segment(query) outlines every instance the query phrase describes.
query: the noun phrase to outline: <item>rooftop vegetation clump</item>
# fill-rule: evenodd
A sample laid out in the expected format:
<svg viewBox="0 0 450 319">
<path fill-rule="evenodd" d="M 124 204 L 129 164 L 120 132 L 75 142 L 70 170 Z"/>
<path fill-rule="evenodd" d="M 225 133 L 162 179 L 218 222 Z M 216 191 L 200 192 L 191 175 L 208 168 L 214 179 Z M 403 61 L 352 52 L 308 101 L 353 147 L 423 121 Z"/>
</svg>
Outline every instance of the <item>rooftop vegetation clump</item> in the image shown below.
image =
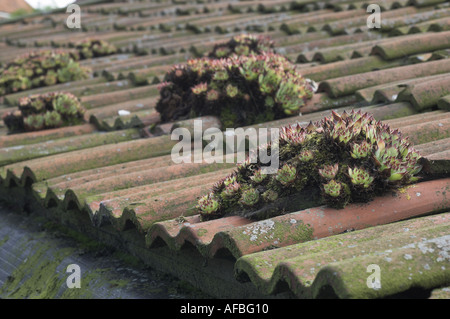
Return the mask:
<svg viewBox="0 0 450 319">
<path fill-rule="evenodd" d="M 114 54 L 117 52 L 117 48 L 113 45 L 103 40 L 93 39 L 89 39 L 78 43 L 74 45 L 75 49 L 79 52 L 80 59 L 87 59 L 106 56 Z"/>
<path fill-rule="evenodd" d="M 214 115 L 220 118 L 224 127 L 238 127 L 272 120 L 298 114 L 301 108 L 313 95 L 313 88 L 309 80 L 305 79 L 298 73 L 294 64 L 281 55 L 269 52 L 258 55 L 240 56 L 234 55 L 225 59 L 212 59 L 208 58 L 192 59 L 185 64 L 176 65 L 166 74 L 165 81 L 159 85 L 160 95 L 156 108 L 160 115 L 163 122 L 208 115 Z"/>
<path fill-rule="evenodd" d="M 246 34 L 242 34 L 232 37 L 229 41 L 222 43 L 216 44 L 213 48 L 207 55 L 207 57 L 215 59 L 227 58 L 235 54 L 241 56 L 257 55 L 261 54 L 265 52 L 274 52 L 274 43 L 268 36 L 260 35 Z"/>
<path fill-rule="evenodd" d="M 83 122 L 83 116 L 85 111 L 78 98 L 70 93 L 55 92 L 39 95 L 34 95 L 19 99 L 18 109 L 14 111 L 3 114 L 3 120 L 8 129 L 12 133 L 36 131 L 45 129 L 56 128 L 64 126 L 75 125 Z"/>
<path fill-rule="evenodd" d="M 262 164 L 257 155 L 253 162 L 249 156 L 246 161 L 237 165 L 237 169 L 231 174 L 214 185 L 211 192 L 201 198 L 196 207 L 203 220 L 230 215 L 238 215 L 257 218 L 263 216 L 267 219 L 267 214 L 281 214 L 299 209 L 297 205 L 289 205 L 296 202 L 294 198 L 313 198 L 313 205 L 318 206 L 324 204 L 336 208 L 344 208 L 348 203 L 369 201 L 374 197 L 401 186 L 417 181 L 422 167 L 419 163 L 420 156 L 398 130 L 391 130 L 388 125 L 375 120 L 372 116 L 366 113 L 352 111 L 349 113 L 345 112 L 341 115 L 333 112 L 331 118 L 327 118 L 304 127 L 296 124 L 281 128 L 279 142 L 275 145 L 268 144 L 261 146 L 271 152 L 279 151 L 279 168 L 274 174 L 265 174 L 263 168 L 271 164 Z"/>
<path fill-rule="evenodd" d="M 33 52 L 19 57 L 4 66 L 0 67 L 0 96 L 20 91 L 46 86 L 51 86 L 60 83 L 82 80 L 88 78 L 91 69 L 80 66 L 74 59 L 71 53 L 60 51 L 42 51 L 40 52 Z"/>
</svg>

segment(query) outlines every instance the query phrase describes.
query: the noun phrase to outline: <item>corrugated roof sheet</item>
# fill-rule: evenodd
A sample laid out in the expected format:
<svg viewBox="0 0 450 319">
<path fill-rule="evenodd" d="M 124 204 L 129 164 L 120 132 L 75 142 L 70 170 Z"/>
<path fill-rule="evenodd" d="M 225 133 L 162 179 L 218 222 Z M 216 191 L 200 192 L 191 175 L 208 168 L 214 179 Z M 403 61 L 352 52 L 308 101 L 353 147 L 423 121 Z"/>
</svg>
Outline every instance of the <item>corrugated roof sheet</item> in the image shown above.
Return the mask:
<svg viewBox="0 0 450 319">
<path fill-rule="evenodd" d="M 343 298 L 373 298 L 393 296 L 416 287 L 433 292 L 431 297 L 444 296 L 450 283 L 448 210 L 450 129 L 449 98 L 450 62 L 449 3 L 445 1 L 381 1 L 382 29 L 367 29 L 366 1 L 298 1 L 260 1 L 201 3 L 190 1 L 180 5 L 167 2 L 103 3 L 83 6 L 82 31 L 68 31 L 63 24 L 67 16 L 63 13 L 26 18 L 21 22 L 0 25 L 0 63 L 5 63 L 18 55 L 35 49 L 68 48 L 77 40 L 93 37 L 106 40 L 120 48 L 116 55 L 85 60 L 81 63 L 94 69 L 92 77 L 86 80 L 0 96 L 0 111 L 12 110 L 21 96 L 58 90 L 68 91 L 78 96 L 86 108 L 87 124 L 32 133 L 6 135 L 6 128 L 0 123 L 0 186 L 3 199 L 27 209 L 43 210 L 45 214 L 90 235 L 128 250 L 150 265 L 176 274 L 217 297 L 281 296 L 319 298 L 331 295 Z M 177 126 L 189 127 L 189 121 L 159 125 L 159 116 L 154 107 L 158 98 L 157 84 L 171 65 L 204 53 L 215 44 L 242 32 L 260 32 L 272 37 L 279 52 L 294 60 L 302 74 L 318 82 L 319 90 L 298 116 L 261 124 L 253 127 L 278 127 L 295 122 L 306 124 L 329 115 L 332 109 L 340 111 L 358 108 L 402 131 L 431 164 L 427 169 L 440 174 L 440 179 L 429 179 L 363 205 L 352 205 L 341 211 L 317 207 L 257 222 L 237 216 L 202 222 L 192 209 L 199 197 L 207 192 L 214 182 L 228 174 L 235 165 L 214 163 L 174 164 L 169 154 L 175 142 L 168 133 Z M 366 284 L 368 264 L 378 264 L 381 268 L 381 289 L 369 289 Z M 205 269 L 199 266 L 205 258 L 209 264 Z M 209 279 L 219 284 L 206 284 Z M 205 274 L 199 279 L 196 272 Z"/>
</svg>

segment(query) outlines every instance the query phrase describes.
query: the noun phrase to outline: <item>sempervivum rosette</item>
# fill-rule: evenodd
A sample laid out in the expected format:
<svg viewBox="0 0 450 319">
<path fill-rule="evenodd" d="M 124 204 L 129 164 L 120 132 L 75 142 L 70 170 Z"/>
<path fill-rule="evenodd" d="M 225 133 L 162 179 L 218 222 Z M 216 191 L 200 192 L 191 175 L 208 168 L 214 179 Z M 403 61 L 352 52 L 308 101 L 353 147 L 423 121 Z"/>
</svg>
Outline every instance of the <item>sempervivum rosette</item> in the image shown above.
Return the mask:
<svg viewBox="0 0 450 319">
<path fill-rule="evenodd" d="M 278 214 L 299 209 L 297 198 L 311 200 L 306 204 L 315 206 L 323 204 L 336 208 L 342 208 L 351 202 L 366 202 L 388 190 L 418 181 L 417 175 L 422 168 L 419 164 L 420 156 L 398 130 L 391 130 L 389 126 L 378 121 L 366 113 L 352 111 L 341 115 L 332 111 L 332 117 L 310 124 L 306 128 L 296 124 L 282 128 L 277 146 L 279 153 L 279 169 L 273 174 L 264 174 L 261 169 L 270 164 L 262 164 L 258 158 L 253 162 L 248 158 L 244 163 L 238 164 L 236 171 L 225 179 L 218 182 L 205 198 L 214 199 L 214 206 L 204 207 L 205 199 L 198 202 L 197 209 L 204 220 L 234 214 L 250 217 L 267 216 L 267 213 Z M 263 146 L 269 150 L 275 146 L 268 144 Z"/>
</svg>

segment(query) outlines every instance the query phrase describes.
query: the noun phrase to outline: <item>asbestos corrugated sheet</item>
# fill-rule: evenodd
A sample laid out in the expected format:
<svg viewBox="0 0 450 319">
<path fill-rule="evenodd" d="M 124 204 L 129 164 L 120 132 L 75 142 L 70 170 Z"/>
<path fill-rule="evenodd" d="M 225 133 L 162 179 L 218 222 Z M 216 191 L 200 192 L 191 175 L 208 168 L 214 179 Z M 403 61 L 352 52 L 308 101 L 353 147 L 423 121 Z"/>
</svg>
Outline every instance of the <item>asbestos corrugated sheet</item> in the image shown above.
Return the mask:
<svg viewBox="0 0 450 319">
<path fill-rule="evenodd" d="M 444 296 L 450 283 L 449 240 L 450 183 L 448 166 L 450 143 L 449 87 L 450 75 L 450 7 L 447 1 L 381 1 L 381 29 L 368 29 L 366 1 L 230 1 L 175 4 L 168 2 L 101 3 L 83 6 L 82 30 L 70 31 L 63 26 L 67 15 L 62 13 L 26 18 L 19 22 L 0 25 L 0 63 L 5 63 L 22 53 L 56 47 L 65 49 L 78 40 L 91 37 L 107 40 L 119 48 L 119 52 L 110 56 L 84 60 L 82 64 L 93 68 L 93 74 L 86 80 L 0 96 L 0 112 L 14 109 L 19 98 L 33 93 L 68 91 L 79 97 L 86 108 L 86 124 L 37 132 L 9 135 L 0 122 L 0 183 L 2 199 L 23 209 L 36 211 L 98 239 L 119 247 L 141 258 L 143 263 L 179 276 L 216 297 L 320 298 L 330 296 L 345 298 L 383 298 L 421 289 L 435 296 Z M 259 221 L 233 216 L 202 223 L 192 208 L 216 181 L 230 173 L 235 164 L 205 163 L 174 164 L 169 154 L 176 142 L 169 137 L 172 128 L 191 125 L 187 122 L 160 124 L 155 107 L 159 94 L 156 88 L 171 65 L 202 54 L 214 45 L 242 32 L 256 32 L 268 35 L 274 40 L 278 52 L 295 61 L 301 74 L 318 82 L 318 91 L 298 116 L 261 124 L 254 127 L 278 127 L 292 123 L 308 124 L 331 114 L 331 110 L 361 109 L 406 134 L 420 154 L 430 160 L 430 171 L 438 170 L 443 178 L 426 180 L 363 205 L 351 205 L 339 212 L 325 207 L 317 207 Z M 374 272 L 368 265 L 379 265 L 381 277 L 371 277 L 371 287 L 366 280 Z M 149 126 L 158 126 L 158 134 L 150 133 Z"/>
</svg>

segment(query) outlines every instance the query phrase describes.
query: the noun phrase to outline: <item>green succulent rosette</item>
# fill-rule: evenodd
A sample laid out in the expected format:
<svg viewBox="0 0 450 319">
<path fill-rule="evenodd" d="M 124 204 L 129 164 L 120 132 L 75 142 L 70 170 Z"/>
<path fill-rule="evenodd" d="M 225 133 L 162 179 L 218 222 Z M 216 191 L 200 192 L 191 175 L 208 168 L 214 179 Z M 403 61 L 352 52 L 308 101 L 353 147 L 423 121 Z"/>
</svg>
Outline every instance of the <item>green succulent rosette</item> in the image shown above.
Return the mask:
<svg viewBox="0 0 450 319">
<path fill-rule="evenodd" d="M 279 169 L 273 174 L 265 174 L 261 171 L 270 164 L 263 164 L 258 157 L 253 162 L 249 156 L 246 161 L 237 165 L 236 170 L 229 176 L 217 182 L 207 196 L 216 200 L 214 207 L 204 210 L 202 201 L 196 207 L 203 220 L 230 215 L 240 215 L 246 217 L 268 217 L 268 213 L 277 215 L 301 209 L 303 203 L 308 201 L 309 207 L 324 205 L 340 209 L 353 202 L 366 202 L 391 190 L 417 181 L 422 167 L 419 163 L 420 156 L 398 130 L 392 130 L 388 125 L 375 120 L 370 114 L 357 111 L 345 112 L 341 115 L 333 111 L 332 116 L 304 127 L 294 124 L 281 128 L 278 144 L 260 146 L 272 151 L 279 151 Z M 231 183 L 235 192 L 227 190 Z"/>
<path fill-rule="evenodd" d="M 240 56 L 234 55 L 226 59 L 213 59 L 205 58 L 189 60 L 186 64 L 175 65 L 170 72 L 166 73 L 165 81 L 159 85 L 160 95 L 156 108 L 164 122 L 208 115 L 214 115 L 220 118 L 224 127 L 237 127 L 269 121 L 299 114 L 302 108 L 313 95 L 314 89 L 312 83 L 297 72 L 295 65 L 281 55 L 270 53 L 264 53 L 260 55 Z"/>
<path fill-rule="evenodd" d="M 85 121 L 83 117 L 85 110 L 78 98 L 71 93 L 57 92 L 51 92 L 53 93 L 39 94 L 19 99 L 18 109 L 12 112 L 9 112 L 3 115 L 3 120 L 10 133 L 27 132 L 79 124 Z"/>
</svg>

